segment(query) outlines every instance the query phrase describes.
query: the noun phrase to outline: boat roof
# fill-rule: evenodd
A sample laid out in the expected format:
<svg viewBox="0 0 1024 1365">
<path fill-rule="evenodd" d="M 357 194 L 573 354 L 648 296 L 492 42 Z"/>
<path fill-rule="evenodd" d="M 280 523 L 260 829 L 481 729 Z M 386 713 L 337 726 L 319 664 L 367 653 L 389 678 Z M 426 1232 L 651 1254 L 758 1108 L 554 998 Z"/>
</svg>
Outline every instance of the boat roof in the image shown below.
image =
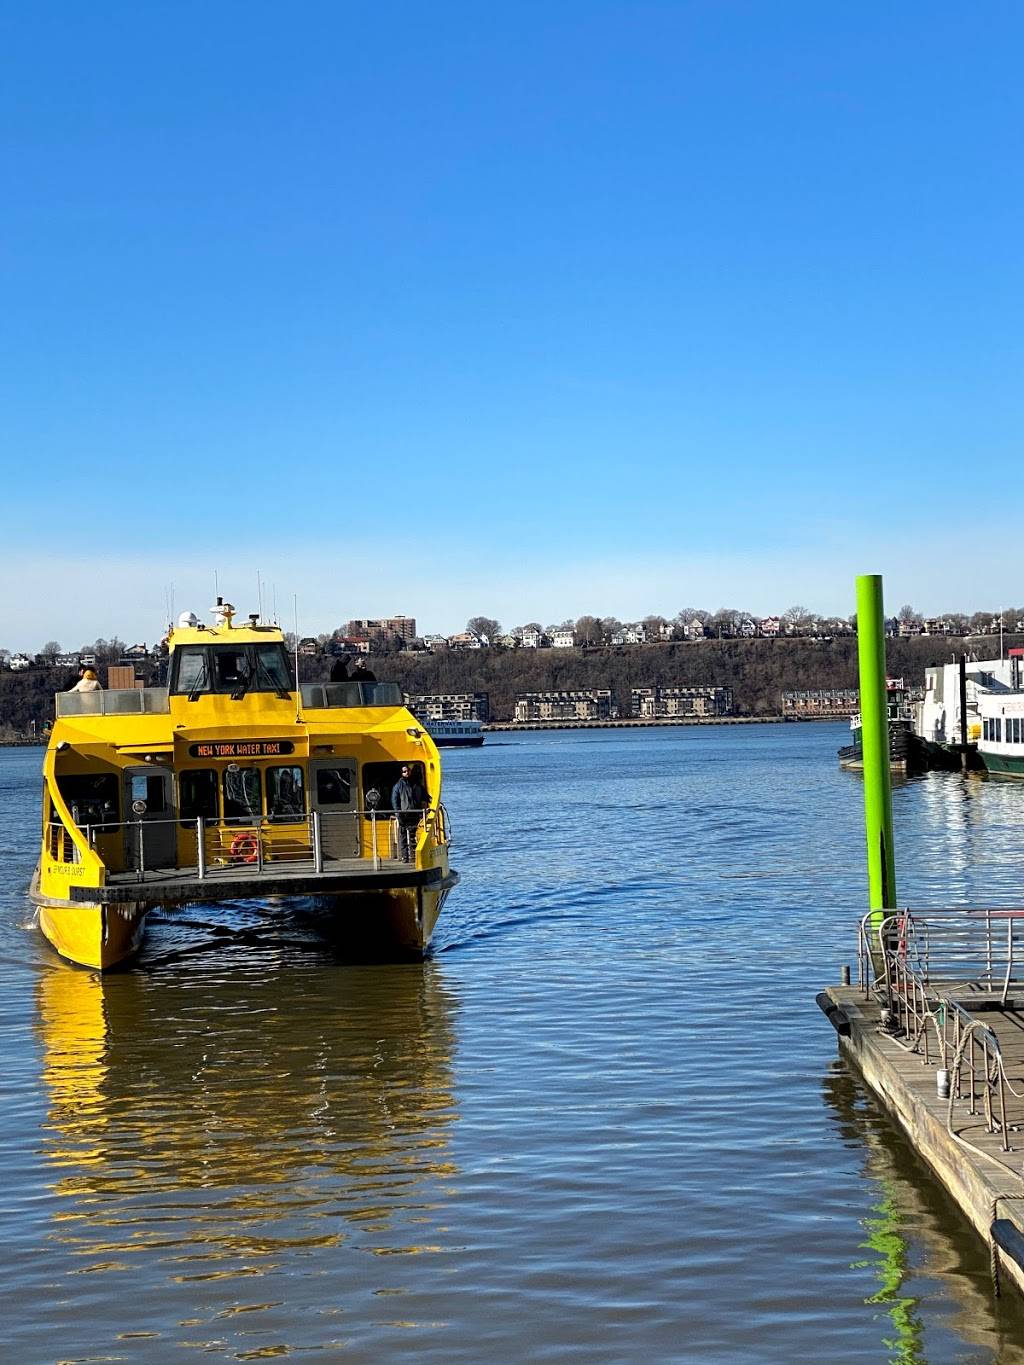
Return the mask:
<svg viewBox="0 0 1024 1365">
<path fill-rule="evenodd" d="M 187 645 L 198 645 L 221 644 L 242 645 L 250 643 L 284 643 L 283 631 L 278 625 L 246 623 L 240 626 L 225 623 L 211 626 L 197 625 L 193 627 L 177 626 L 168 633 L 168 646 L 170 650 Z"/>
</svg>

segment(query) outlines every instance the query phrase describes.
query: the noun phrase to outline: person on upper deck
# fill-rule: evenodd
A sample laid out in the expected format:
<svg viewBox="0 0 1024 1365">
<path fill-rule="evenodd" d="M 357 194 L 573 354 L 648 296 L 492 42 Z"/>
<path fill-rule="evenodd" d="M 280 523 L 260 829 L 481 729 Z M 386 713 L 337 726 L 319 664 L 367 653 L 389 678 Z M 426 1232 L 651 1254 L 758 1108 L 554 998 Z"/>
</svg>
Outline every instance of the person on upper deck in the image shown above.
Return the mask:
<svg viewBox="0 0 1024 1365">
<path fill-rule="evenodd" d="M 89 692 L 103 690 L 93 669 L 83 667 L 80 671 L 80 677 L 76 684 L 69 689 L 71 692 Z"/>
<path fill-rule="evenodd" d="M 337 683 L 349 681 L 349 675 L 348 668 L 349 656 L 345 655 L 338 655 L 331 668 L 329 679 L 330 683 Z"/>
<path fill-rule="evenodd" d="M 376 676 L 368 667 L 363 659 L 359 657 L 356 661 L 350 675 L 350 680 L 365 683 L 375 683 L 377 680 Z"/>
<path fill-rule="evenodd" d="M 416 833 L 422 815 L 429 804 L 429 795 L 410 764 L 402 764 L 400 780 L 392 787 L 391 802 L 398 823 L 399 845 L 399 856 L 406 862 L 412 861 L 415 855 Z"/>
</svg>

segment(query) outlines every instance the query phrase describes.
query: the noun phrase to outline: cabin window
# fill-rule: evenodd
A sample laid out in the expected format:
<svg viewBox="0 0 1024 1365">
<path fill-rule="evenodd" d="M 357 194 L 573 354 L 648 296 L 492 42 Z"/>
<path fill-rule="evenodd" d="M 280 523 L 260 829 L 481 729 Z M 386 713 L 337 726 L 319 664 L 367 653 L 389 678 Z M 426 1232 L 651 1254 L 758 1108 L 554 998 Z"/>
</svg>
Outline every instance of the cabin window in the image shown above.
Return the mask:
<svg viewBox="0 0 1024 1365">
<path fill-rule="evenodd" d="M 317 805 L 320 807 L 332 805 L 348 805 L 351 799 L 351 783 L 353 774 L 350 769 L 334 768 L 319 768 L 316 775 L 317 791 Z"/>
<path fill-rule="evenodd" d="M 57 786 L 75 821 L 80 827 L 116 824 L 118 816 L 119 777 L 113 773 L 66 776 L 57 778 Z"/>
<path fill-rule="evenodd" d="M 210 691 L 210 685 L 206 647 L 185 646 L 174 651 L 173 660 L 173 675 L 171 691 L 176 694 L 190 695 Z"/>
<path fill-rule="evenodd" d="M 982 735 L 983 741 L 987 742 L 989 739 L 989 725 L 988 718 L 982 718 Z"/>
<path fill-rule="evenodd" d="M 221 646 L 214 649 L 213 654 L 215 685 L 217 692 L 231 692 L 240 686 L 248 684 L 250 675 L 250 665 L 244 649 L 238 650 Z"/>
<path fill-rule="evenodd" d="M 217 787 L 217 776 L 214 770 L 198 770 L 184 770 L 179 776 L 179 811 L 181 822 L 192 822 L 200 818 L 206 821 L 216 821 L 218 816 Z"/>
<path fill-rule="evenodd" d="M 133 807 L 137 801 L 145 804 L 145 814 L 166 812 L 166 804 L 164 780 L 161 775 L 142 773 L 133 773 L 130 777 L 130 803 Z"/>
<path fill-rule="evenodd" d="M 303 819 L 305 815 L 304 771 L 300 766 L 270 767 L 266 771 L 267 812 L 269 819 L 279 821 L 293 821 Z"/>
<path fill-rule="evenodd" d="M 1002 718 L 996 718 L 993 723 L 994 723 L 995 731 L 994 738 L 996 742 L 1002 742 Z"/>
<path fill-rule="evenodd" d="M 261 779 L 259 770 L 254 767 L 242 767 L 232 764 L 225 770 L 223 779 L 224 819 L 226 824 L 235 823 L 251 824 L 259 820 L 261 816 Z"/>
</svg>

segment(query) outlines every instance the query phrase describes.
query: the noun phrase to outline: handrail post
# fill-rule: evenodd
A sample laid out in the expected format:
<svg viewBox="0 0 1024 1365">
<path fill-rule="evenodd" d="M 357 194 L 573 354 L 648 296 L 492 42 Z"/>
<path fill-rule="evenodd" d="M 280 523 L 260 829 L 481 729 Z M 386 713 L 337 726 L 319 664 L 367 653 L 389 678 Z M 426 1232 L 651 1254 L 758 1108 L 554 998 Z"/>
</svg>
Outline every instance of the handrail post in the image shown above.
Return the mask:
<svg viewBox="0 0 1024 1365">
<path fill-rule="evenodd" d="M 379 870 L 380 864 L 379 852 L 377 842 L 376 817 L 376 809 L 374 806 L 371 810 L 371 831 L 373 862 L 374 870 Z"/>
<path fill-rule="evenodd" d="M 202 817 L 198 817 L 196 821 L 197 853 L 197 866 L 199 879 L 205 879 L 207 871 L 204 822 Z"/>
<path fill-rule="evenodd" d="M 255 836 L 257 848 L 257 871 L 262 874 L 264 861 L 263 856 L 262 831 L 262 819 L 258 818 L 255 823 Z"/>
<path fill-rule="evenodd" d="M 313 810 L 311 814 L 314 866 L 316 873 L 323 873 L 323 859 L 320 814 L 319 810 Z"/>
<path fill-rule="evenodd" d="M 145 871 L 144 838 L 144 823 L 140 816 L 137 823 L 138 829 L 139 844 L 138 861 L 138 882 L 144 881 Z"/>
</svg>

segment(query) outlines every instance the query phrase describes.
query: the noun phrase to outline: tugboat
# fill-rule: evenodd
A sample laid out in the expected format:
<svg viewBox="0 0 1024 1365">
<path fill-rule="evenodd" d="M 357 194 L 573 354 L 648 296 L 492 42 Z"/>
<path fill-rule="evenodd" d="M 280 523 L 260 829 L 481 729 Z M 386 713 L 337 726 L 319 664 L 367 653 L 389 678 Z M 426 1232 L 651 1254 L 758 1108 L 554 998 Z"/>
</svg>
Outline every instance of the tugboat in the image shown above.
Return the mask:
<svg viewBox="0 0 1024 1365">
<path fill-rule="evenodd" d="M 236 627 L 234 607 L 218 598 L 212 627 L 185 612 L 167 635 L 167 686 L 59 693 L 43 767 L 42 847 L 32 886 L 42 932 L 61 956 L 100 971 L 122 962 L 137 951 L 149 909 L 274 895 L 325 898 L 335 913 L 338 938 L 347 946 L 390 955 L 423 957 L 446 896 L 459 879 L 449 865 L 449 823 L 441 798 L 441 767 L 437 748 L 421 723 L 404 707 L 398 684 L 348 682 L 300 687 L 280 629 L 254 615 Z M 393 789 L 403 810 L 392 810 Z"/>
<path fill-rule="evenodd" d="M 891 771 L 907 775 L 918 775 L 938 766 L 952 766 L 940 746 L 924 739 L 915 732 L 915 717 L 919 702 L 902 678 L 886 678 L 888 728 Z M 852 743 L 839 749 L 838 756 L 840 767 L 860 771 L 863 767 L 861 714 L 857 711 L 850 719 Z"/>
</svg>

